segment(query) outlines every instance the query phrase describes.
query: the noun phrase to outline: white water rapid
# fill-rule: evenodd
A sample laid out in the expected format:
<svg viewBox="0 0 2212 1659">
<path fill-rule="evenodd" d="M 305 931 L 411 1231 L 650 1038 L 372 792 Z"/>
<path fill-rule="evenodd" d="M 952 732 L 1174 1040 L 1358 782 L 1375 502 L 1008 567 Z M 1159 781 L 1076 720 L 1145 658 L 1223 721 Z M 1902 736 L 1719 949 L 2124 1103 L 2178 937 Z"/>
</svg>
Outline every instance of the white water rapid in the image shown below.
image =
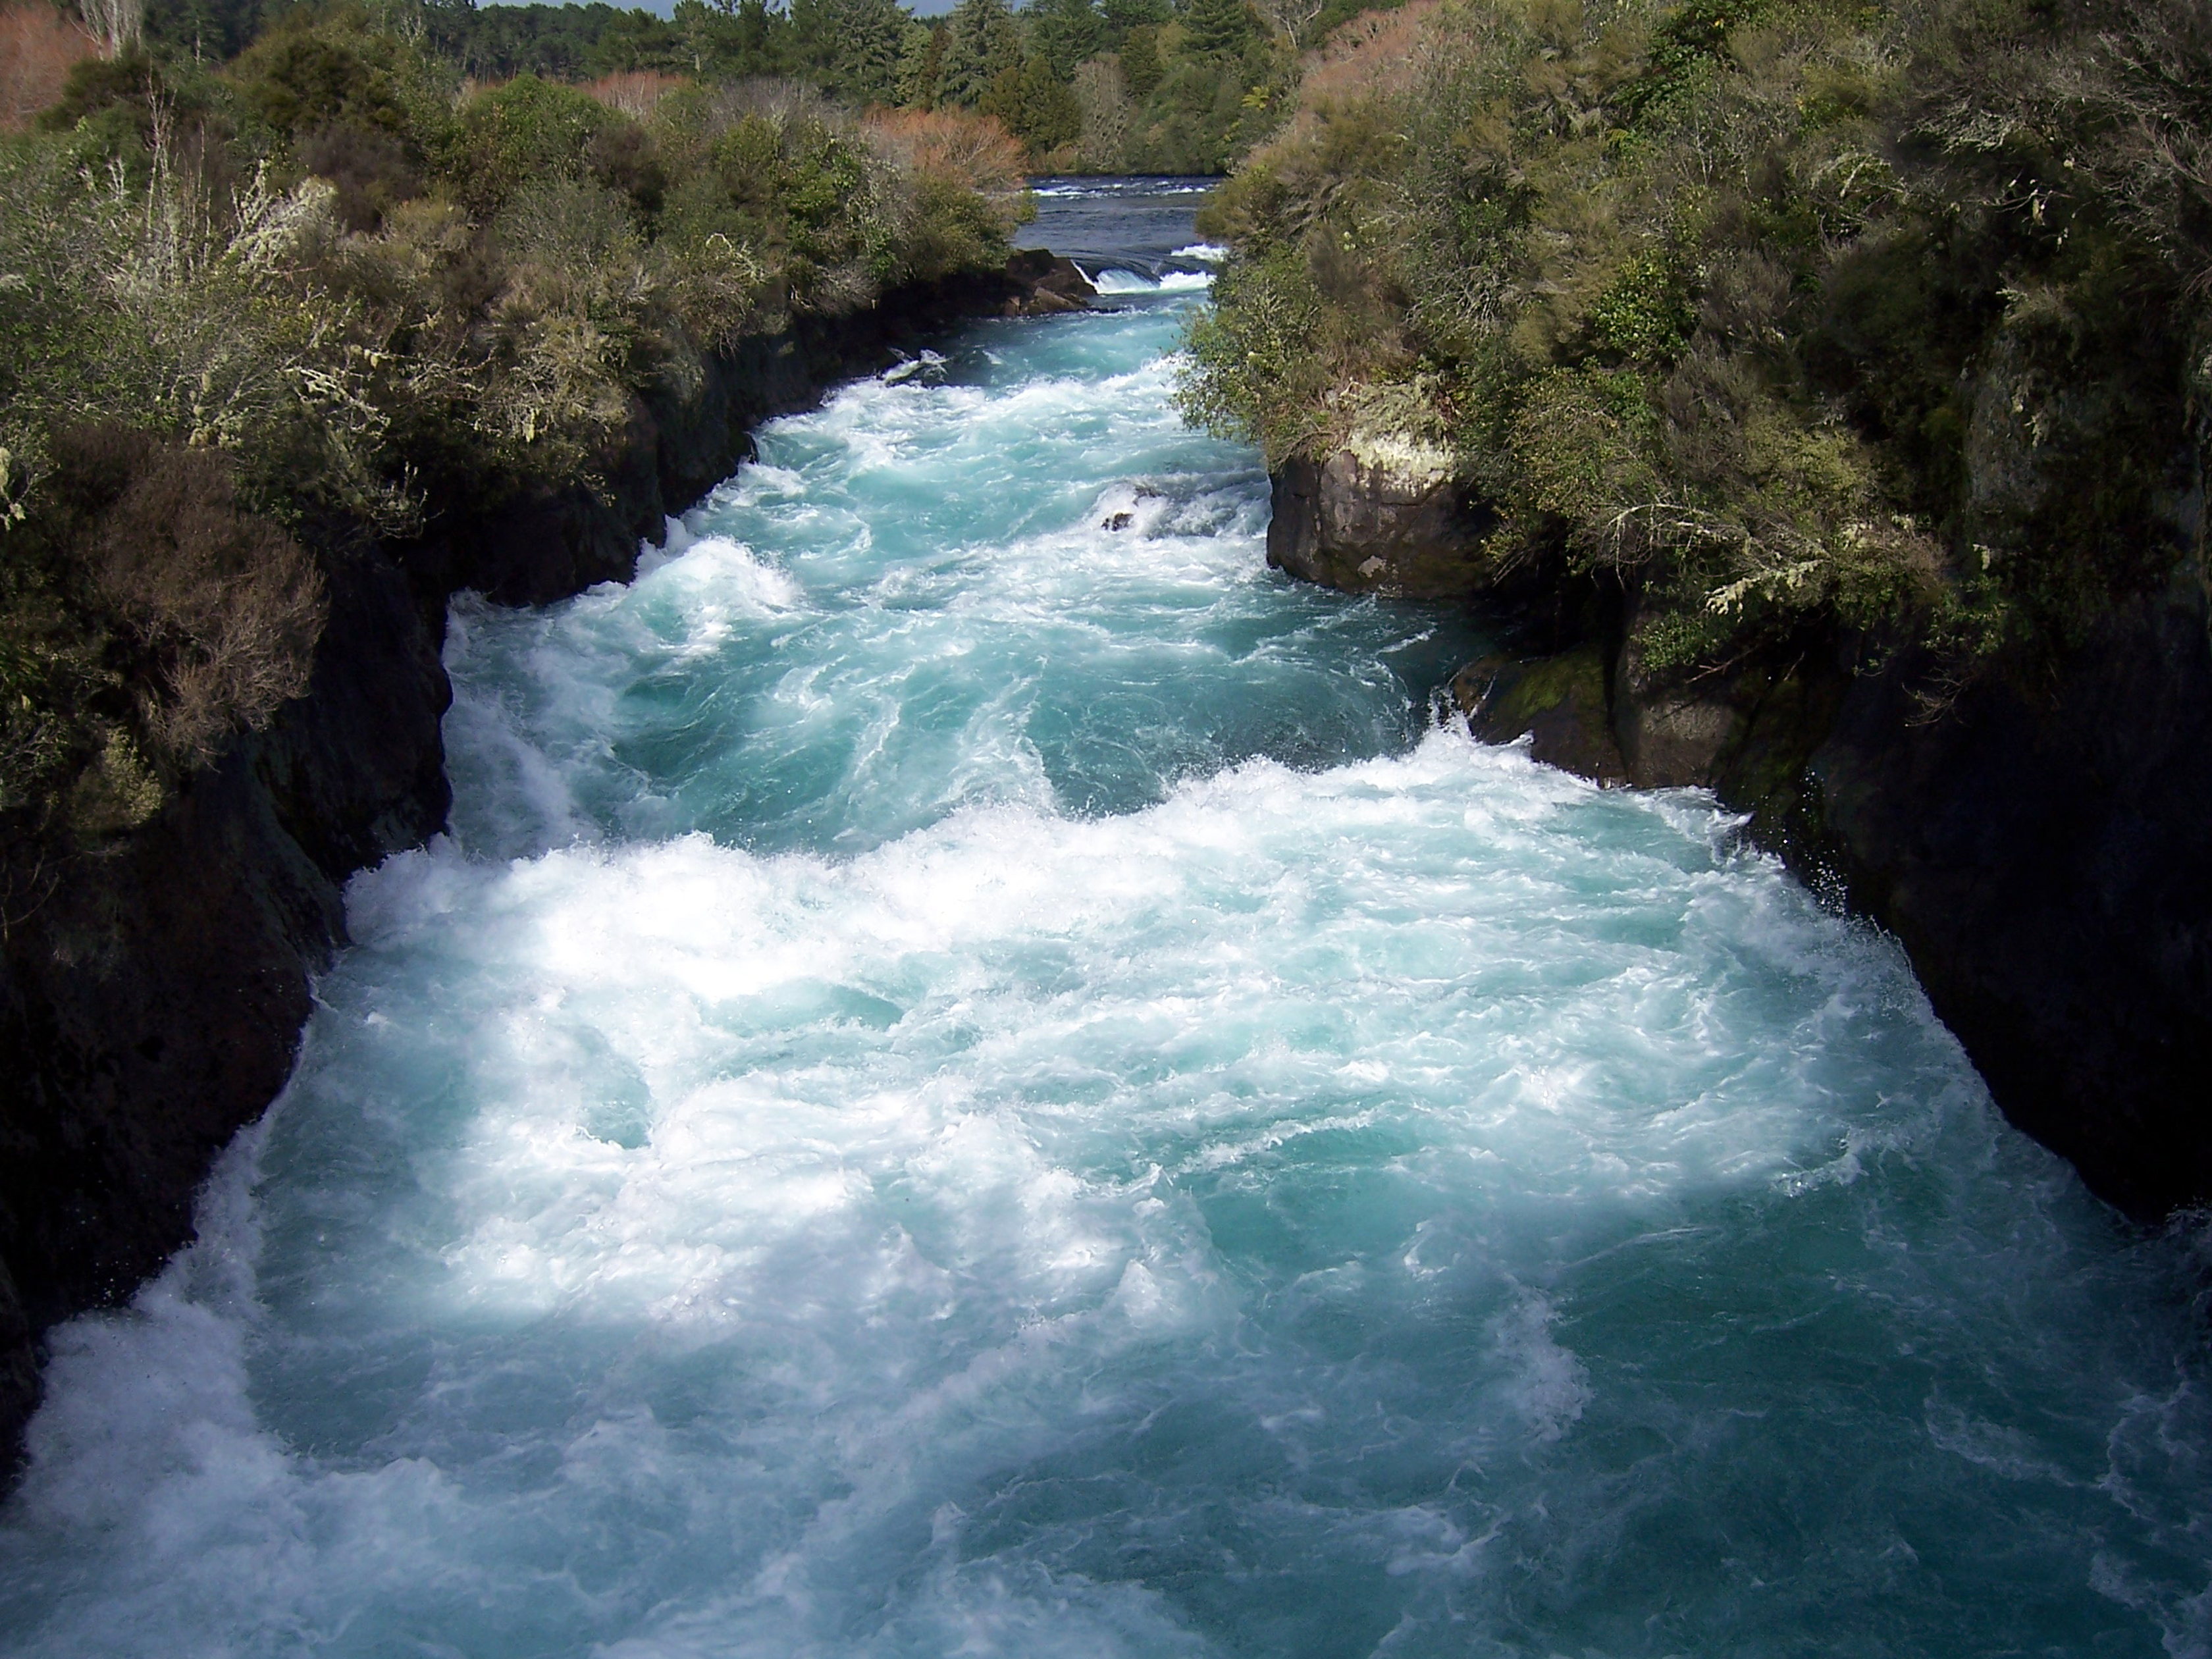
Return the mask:
<svg viewBox="0 0 2212 1659">
<path fill-rule="evenodd" d="M 761 455 L 683 522 L 636 582 L 532 614 L 455 607 L 453 835 L 354 882 L 351 949 L 325 981 L 296 1079 L 205 1194 L 198 1240 L 131 1308 L 58 1331 L 27 1480 L 0 1516 L 0 1650 L 12 1655 L 684 1656 L 2204 1654 L 2212 1629 L 2205 1364 L 2191 1237 L 2138 1237 L 2000 1118 L 1892 944 L 1826 911 L 1698 794 L 1605 793 L 1435 721 L 1429 693 L 1480 644 L 1446 613 L 1300 588 L 1264 568 L 1265 481 L 1253 455 L 1181 427 L 1167 362 L 1208 264 L 1181 198 L 1062 185 L 1039 239 L 1079 247 L 1121 310 L 981 326 L 762 435 Z"/>
</svg>

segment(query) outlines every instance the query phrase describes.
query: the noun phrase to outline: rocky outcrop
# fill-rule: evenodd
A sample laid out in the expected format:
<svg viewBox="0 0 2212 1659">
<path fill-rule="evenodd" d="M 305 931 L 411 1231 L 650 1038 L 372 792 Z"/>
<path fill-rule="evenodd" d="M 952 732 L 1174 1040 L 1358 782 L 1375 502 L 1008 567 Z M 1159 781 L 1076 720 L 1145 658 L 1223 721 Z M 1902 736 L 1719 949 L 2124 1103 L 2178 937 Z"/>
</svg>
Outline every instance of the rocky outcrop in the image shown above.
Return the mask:
<svg viewBox="0 0 2212 1659">
<path fill-rule="evenodd" d="M 1454 701 L 1482 736 L 1497 742 L 1510 742 L 1527 737 L 1534 759 L 1609 785 L 1627 782 L 1626 763 L 1612 729 L 1608 661 L 1596 645 L 1584 644 L 1547 656 L 1528 657 L 1506 653 L 1488 654 L 1459 671 L 1449 687 Z"/>
<path fill-rule="evenodd" d="M 2072 1160 L 2094 1190 L 2145 1219 L 2212 1197 L 2212 1106 L 2203 1069 L 2212 1051 L 2212 668 L 2204 587 L 2193 569 L 2163 592 L 2142 597 L 2109 614 L 2049 683 L 1994 681 L 1972 688 L 1941 720 L 1928 720 L 1909 659 L 1849 681 L 1808 761 L 1802 795 L 1853 902 L 1896 933 L 1911 955 L 1936 1009 L 1958 1035 L 2011 1120 Z M 1764 799 L 1760 779 L 1723 778 L 1723 798 Z"/>
<path fill-rule="evenodd" d="M 470 586 L 512 603 L 541 603 L 633 574 L 641 539 L 698 499 L 750 453 L 751 427 L 769 416 L 807 406 L 836 381 L 884 365 L 896 348 L 957 317 L 1031 313 L 1041 293 L 1061 298 L 1066 287 L 1052 257 L 1018 258 L 1006 272 L 895 293 L 872 312 L 799 323 L 714 360 L 690 396 L 636 400 L 626 430 L 602 459 L 597 488 L 578 483 L 489 502 L 434 502 L 434 535 L 392 546 L 335 532 L 319 548 L 331 609 L 308 693 L 184 786 L 156 820 L 137 832 L 49 867 L 10 869 L 0 890 L 0 1477 L 12 1468 L 37 1390 L 37 1338 L 57 1321 L 126 1296 L 190 1237 L 192 1200 L 216 1153 L 284 1085 L 310 1006 L 309 982 L 345 938 L 341 887 L 349 874 L 440 830 L 449 804 L 439 726 L 451 695 L 440 659 L 447 599 Z"/>
<path fill-rule="evenodd" d="M 1086 309 L 1097 297 L 1097 290 L 1073 260 L 1040 250 L 1026 250 L 1015 254 L 1006 267 L 1008 281 L 1019 286 L 1020 291 L 1010 295 L 999 309 L 1006 317 L 1036 318 Z"/>
<path fill-rule="evenodd" d="M 1301 579 L 1350 592 L 1425 599 L 1466 594 L 1483 580 L 1479 552 L 1488 517 L 1455 476 L 1448 453 L 1408 440 L 1357 440 L 1318 459 L 1293 458 L 1273 476 L 1268 563 Z"/>
<path fill-rule="evenodd" d="M 323 550 L 331 616 L 308 695 L 189 784 L 148 828 L 52 872 L 20 872 L 0 964 L 0 1427 L 10 1446 L 36 1395 L 33 1338 L 60 1318 L 127 1293 L 189 1237 L 192 1195 L 216 1154 L 283 1086 L 309 1007 L 308 979 L 344 932 L 339 884 L 355 869 L 438 830 L 447 811 L 438 725 L 449 697 L 434 625 L 412 586 L 382 549 L 362 544 Z"/>
</svg>

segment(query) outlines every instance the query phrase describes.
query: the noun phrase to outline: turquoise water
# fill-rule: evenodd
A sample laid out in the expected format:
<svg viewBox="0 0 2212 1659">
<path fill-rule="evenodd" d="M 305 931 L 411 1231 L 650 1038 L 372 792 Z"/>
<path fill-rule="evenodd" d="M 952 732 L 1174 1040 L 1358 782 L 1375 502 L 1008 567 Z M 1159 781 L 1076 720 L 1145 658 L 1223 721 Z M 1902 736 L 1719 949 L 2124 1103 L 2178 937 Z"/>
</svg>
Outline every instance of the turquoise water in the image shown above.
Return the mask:
<svg viewBox="0 0 2212 1659">
<path fill-rule="evenodd" d="M 28 1480 L 0 1518 L 0 1646 L 18 1654 L 579 1656 L 2188 1654 L 2212 1642 L 2204 1365 L 2191 1237 L 2138 1239 L 2002 1121 L 1890 943 L 1826 913 L 1699 795 L 1605 793 L 1436 721 L 1431 692 L 1476 643 L 1437 613 L 1294 586 L 1264 568 L 1265 483 L 1250 453 L 1186 432 L 1169 410 L 1167 357 L 1199 287 L 1133 258 L 1120 313 L 974 329 L 928 360 L 768 430 L 760 456 L 679 526 L 637 583 L 529 615 L 459 604 L 453 618 L 454 833 L 353 884 L 354 948 L 326 979 L 295 1085 L 210 1185 L 196 1244 L 128 1311 L 58 1331 Z"/>
</svg>

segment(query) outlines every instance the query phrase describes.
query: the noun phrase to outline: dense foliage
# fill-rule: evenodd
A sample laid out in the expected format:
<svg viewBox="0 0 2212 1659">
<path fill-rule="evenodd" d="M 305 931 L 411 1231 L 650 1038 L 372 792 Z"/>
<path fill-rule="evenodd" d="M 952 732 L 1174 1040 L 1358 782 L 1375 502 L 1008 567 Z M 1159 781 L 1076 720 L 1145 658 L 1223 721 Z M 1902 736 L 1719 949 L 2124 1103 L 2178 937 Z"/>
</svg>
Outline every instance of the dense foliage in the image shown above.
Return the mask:
<svg viewBox="0 0 2212 1659">
<path fill-rule="evenodd" d="M 1277 123 L 1294 81 L 1297 52 L 1358 9 L 1355 0 L 1033 0 L 1015 10 L 1004 0 L 965 0 L 947 17 L 920 18 L 894 0 L 677 0 L 670 16 L 605 4 L 475 4 L 472 0 L 373 0 L 386 25 L 479 80 L 527 75 L 573 82 L 646 71 L 716 82 L 766 76 L 799 81 L 853 105 L 986 112 L 1024 141 L 1033 171 L 1218 173 Z M 228 58 L 294 0 L 150 0 L 147 31 L 179 55 Z M 138 0 L 75 0 L 75 3 L 138 3 Z"/>
<path fill-rule="evenodd" d="M 157 811 L 174 783 L 304 688 L 325 609 L 313 546 L 348 534 L 413 532 L 428 501 L 494 501 L 532 483 L 588 479 L 644 392 L 682 398 L 701 384 L 708 355 L 800 313 L 831 314 L 869 305 L 886 287 L 1001 264 L 1022 200 L 1019 148 L 996 125 L 958 113 L 863 120 L 804 85 L 630 75 L 580 88 L 528 76 L 478 87 L 422 44 L 345 9 L 289 14 L 220 70 L 155 47 L 84 60 L 38 131 L 0 139 L 0 829 L 46 850 L 92 845 Z"/>
<path fill-rule="evenodd" d="M 2183 550 L 2174 527 L 2199 471 L 2189 410 L 2212 386 L 2205 287 L 2212 276 L 2212 22 L 2191 0 L 2098 7 L 2047 0 L 1948 0 L 1874 7 L 1820 0 L 1430 0 L 1340 36 L 1308 73 L 1294 119 L 1219 192 L 1202 223 L 1236 250 L 1194 346 L 1184 398 L 1196 416 L 1261 440 L 1270 454 L 1409 447 L 1450 470 L 1497 517 L 1486 549 L 1497 570 L 1553 559 L 1631 590 L 1642 662 L 1687 673 L 1723 665 L 1816 626 L 1910 625 L 1937 647 L 1951 688 L 2001 659 L 2019 665 L 2077 637 L 2111 599 L 2160 580 Z"/>
<path fill-rule="evenodd" d="M 476 73 L 589 75 L 648 69 L 711 77 L 771 75 L 798 78 L 854 102 L 923 109 L 957 108 L 993 114 L 1023 140 L 1037 170 L 1218 173 L 1271 125 L 1291 79 L 1298 19 L 1285 15 L 1271 24 L 1243 0 L 1038 0 L 1016 13 L 1001 0 L 964 0 L 947 18 L 916 19 L 892 0 L 792 0 L 782 7 L 750 0 L 724 5 L 679 0 L 670 20 L 599 6 L 431 7 L 423 13 L 430 37 Z"/>
</svg>

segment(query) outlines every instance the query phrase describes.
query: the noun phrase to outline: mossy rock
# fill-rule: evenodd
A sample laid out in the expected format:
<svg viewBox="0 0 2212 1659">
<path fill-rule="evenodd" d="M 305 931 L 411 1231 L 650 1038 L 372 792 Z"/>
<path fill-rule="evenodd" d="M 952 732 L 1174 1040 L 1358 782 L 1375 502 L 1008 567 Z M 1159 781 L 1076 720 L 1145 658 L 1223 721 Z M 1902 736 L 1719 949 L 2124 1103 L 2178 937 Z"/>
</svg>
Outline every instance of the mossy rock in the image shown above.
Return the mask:
<svg viewBox="0 0 2212 1659">
<path fill-rule="evenodd" d="M 1531 757 L 1611 786 L 1627 781 L 1627 773 L 1612 730 L 1604 658 L 1595 645 L 1586 645 L 1561 653 L 1525 660 L 1500 655 L 1486 656 L 1460 671 L 1452 682 L 1452 695 L 1478 738 L 1506 744 L 1529 736 Z"/>
</svg>

